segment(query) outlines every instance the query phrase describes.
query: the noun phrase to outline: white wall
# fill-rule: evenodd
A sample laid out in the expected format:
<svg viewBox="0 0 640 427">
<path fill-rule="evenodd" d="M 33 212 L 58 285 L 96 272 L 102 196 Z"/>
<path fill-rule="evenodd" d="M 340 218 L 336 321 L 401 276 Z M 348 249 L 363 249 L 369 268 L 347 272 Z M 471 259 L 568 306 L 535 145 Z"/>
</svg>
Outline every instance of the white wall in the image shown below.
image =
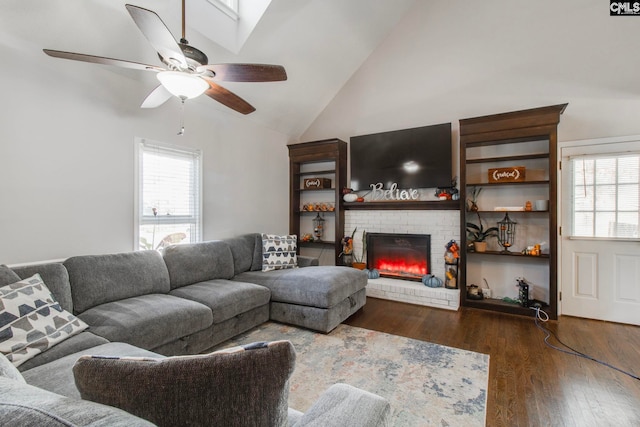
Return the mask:
<svg viewBox="0 0 640 427">
<path fill-rule="evenodd" d="M 487 0 L 480 2 L 441 0 L 422 1 L 418 0 L 382 45 L 373 53 L 302 136 L 302 141 L 336 137 L 346 141 L 353 136 L 448 122 L 452 123 L 454 146 L 454 170 L 458 171 L 459 119 L 564 103 L 569 103 L 559 126 L 559 141 L 566 141 L 611 136 L 640 134 L 640 56 L 630 53 L 635 40 L 640 40 L 640 17 L 610 17 L 606 3 L 599 0 L 550 0 L 524 1 Z M 498 296 L 515 296 L 515 273 L 505 277 L 493 277 L 490 265 L 483 270 L 470 272 L 470 276 L 487 277 Z M 544 283 L 537 268 L 524 273 L 534 284 L 535 297 L 546 300 L 549 296 L 544 293 Z"/>
<path fill-rule="evenodd" d="M 92 5 L 74 2 L 75 12 L 43 2 L 36 8 L 33 1 L 13 1 L 2 5 L 0 24 L 0 87 L 2 111 L 0 123 L 0 263 L 10 264 L 63 258 L 74 255 L 129 251 L 133 249 L 134 189 L 134 137 L 141 137 L 202 149 L 204 170 L 204 239 L 226 238 L 243 232 L 266 231 L 285 234 L 288 230 L 288 161 L 285 135 L 257 126 L 244 116 L 227 110 L 206 97 L 188 102 L 185 115 L 186 135 L 176 136 L 180 123 L 179 101 L 175 100 L 157 109 L 143 110 L 137 107 L 157 83 L 154 74 L 51 58 L 42 53 L 42 47 L 70 49 L 49 39 L 68 21 L 78 19 L 86 25 L 88 33 L 102 13 L 111 13 L 107 5 L 96 11 Z M 136 58 L 130 46 L 96 47 L 98 52 L 126 59 Z M 65 36 L 77 43 L 84 35 L 67 32 Z M 110 39 L 96 36 L 96 40 L 109 45 Z M 76 51 L 91 53 L 97 52 L 80 47 Z M 124 57 L 115 53 L 119 48 L 125 51 Z M 268 188 L 284 191 L 264 191 Z"/>
<path fill-rule="evenodd" d="M 448 122 L 452 122 L 456 139 L 459 119 L 569 102 L 559 128 L 559 140 L 567 140 L 635 134 L 640 133 L 640 80 L 636 79 L 640 64 L 640 57 L 629 52 L 635 40 L 640 39 L 640 17 L 610 17 L 606 4 L 599 0 L 561 0 L 517 1 L 491 0 L 476 2 L 435 0 L 416 2 L 387 39 L 368 59 L 317 119 L 302 136 L 303 141 L 335 137 L 348 141 L 350 136 Z"/>
</svg>

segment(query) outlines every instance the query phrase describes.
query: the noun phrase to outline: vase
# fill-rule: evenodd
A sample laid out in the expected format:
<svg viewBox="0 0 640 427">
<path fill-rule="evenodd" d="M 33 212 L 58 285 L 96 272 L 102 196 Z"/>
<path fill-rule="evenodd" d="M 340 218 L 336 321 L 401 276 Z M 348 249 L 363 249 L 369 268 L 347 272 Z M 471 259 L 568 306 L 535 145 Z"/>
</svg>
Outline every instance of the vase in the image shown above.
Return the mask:
<svg viewBox="0 0 640 427">
<path fill-rule="evenodd" d="M 364 270 L 366 267 L 366 263 L 362 262 L 353 262 L 352 265 L 352 267 L 360 270 Z"/>
<path fill-rule="evenodd" d="M 478 241 L 474 242 L 474 250 L 477 252 L 485 252 L 487 247 L 487 242 L 483 241 Z"/>
</svg>

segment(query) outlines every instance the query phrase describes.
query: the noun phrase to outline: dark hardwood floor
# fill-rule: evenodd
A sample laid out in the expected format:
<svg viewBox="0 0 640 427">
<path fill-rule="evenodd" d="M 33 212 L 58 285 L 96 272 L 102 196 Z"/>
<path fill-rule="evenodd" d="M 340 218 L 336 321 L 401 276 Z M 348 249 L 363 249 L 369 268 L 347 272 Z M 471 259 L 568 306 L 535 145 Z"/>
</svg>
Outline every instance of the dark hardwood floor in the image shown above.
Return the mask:
<svg viewBox="0 0 640 427">
<path fill-rule="evenodd" d="M 467 308 L 462 308 L 456 312 L 372 298 L 368 298 L 365 306 L 344 323 L 351 325 L 482 353 L 490 354 L 490 364 L 486 426 L 640 426 L 640 381 L 590 360 L 562 353 L 544 345 L 544 333 L 535 327 L 533 318 L 517 316 Z M 574 348 L 595 358 L 640 376 L 640 327 L 562 316 L 558 321 L 549 321 L 544 325 L 556 333 L 562 341 Z M 550 343 L 558 344 L 551 338 Z"/>
</svg>

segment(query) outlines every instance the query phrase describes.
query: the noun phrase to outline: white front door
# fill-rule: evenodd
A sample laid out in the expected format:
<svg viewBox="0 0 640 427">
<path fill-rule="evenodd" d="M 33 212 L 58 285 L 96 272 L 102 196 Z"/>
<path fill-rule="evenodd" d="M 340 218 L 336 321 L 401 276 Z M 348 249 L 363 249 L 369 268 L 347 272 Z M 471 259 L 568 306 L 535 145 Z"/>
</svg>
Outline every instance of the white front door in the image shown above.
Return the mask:
<svg viewBox="0 0 640 427">
<path fill-rule="evenodd" d="M 560 186 L 561 204 L 560 268 L 561 314 L 640 325 L 640 207 L 640 136 L 634 137 L 569 142 L 561 144 L 560 155 L 562 162 Z"/>
</svg>

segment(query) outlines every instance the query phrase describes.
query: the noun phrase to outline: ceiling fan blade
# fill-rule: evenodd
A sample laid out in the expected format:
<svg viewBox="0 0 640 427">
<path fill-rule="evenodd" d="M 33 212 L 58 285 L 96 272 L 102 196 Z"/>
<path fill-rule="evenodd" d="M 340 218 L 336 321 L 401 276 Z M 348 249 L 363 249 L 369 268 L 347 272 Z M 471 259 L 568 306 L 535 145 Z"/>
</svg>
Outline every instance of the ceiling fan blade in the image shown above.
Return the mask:
<svg viewBox="0 0 640 427">
<path fill-rule="evenodd" d="M 282 81 L 287 80 L 287 75 L 285 69 L 281 65 L 258 64 L 235 64 L 214 64 L 198 67 L 197 71 L 202 72 L 208 69 L 216 74 L 211 78 L 215 81 L 246 82 L 261 82 Z"/>
<path fill-rule="evenodd" d="M 163 59 L 167 63 L 185 69 L 188 67 L 187 61 L 180 47 L 169 30 L 159 16 L 153 11 L 129 4 L 125 4 L 127 9 L 138 27 L 150 43 Z"/>
<path fill-rule="evenodd" d="M 43 49 L 44 53 L 50 56 L 58 58 L 80 61 L 99 64 L 133 69 L 159 72 L 161 71 L 165 71 L 165 69 L 151 65 L 116 59 L 105 57 L 69 52 L 47 49 Z"/>
<path fill-rule="evenodd" d="M 210 88 L 204 93 L 213 99 L 232 109 L 245 115 L 254 112 L 255 108 L 238 96 L 230 91 L 218 85 L 209 79 L 206 79 L 210 86 Z"/>
<path fill-rule="evenodd" d="M 163 104 L 167 101 L 173 96 L 163 85 L 159 85 L 146 97 L 141 106 L 141 108 L 155 108 Z"/>
</svg>

